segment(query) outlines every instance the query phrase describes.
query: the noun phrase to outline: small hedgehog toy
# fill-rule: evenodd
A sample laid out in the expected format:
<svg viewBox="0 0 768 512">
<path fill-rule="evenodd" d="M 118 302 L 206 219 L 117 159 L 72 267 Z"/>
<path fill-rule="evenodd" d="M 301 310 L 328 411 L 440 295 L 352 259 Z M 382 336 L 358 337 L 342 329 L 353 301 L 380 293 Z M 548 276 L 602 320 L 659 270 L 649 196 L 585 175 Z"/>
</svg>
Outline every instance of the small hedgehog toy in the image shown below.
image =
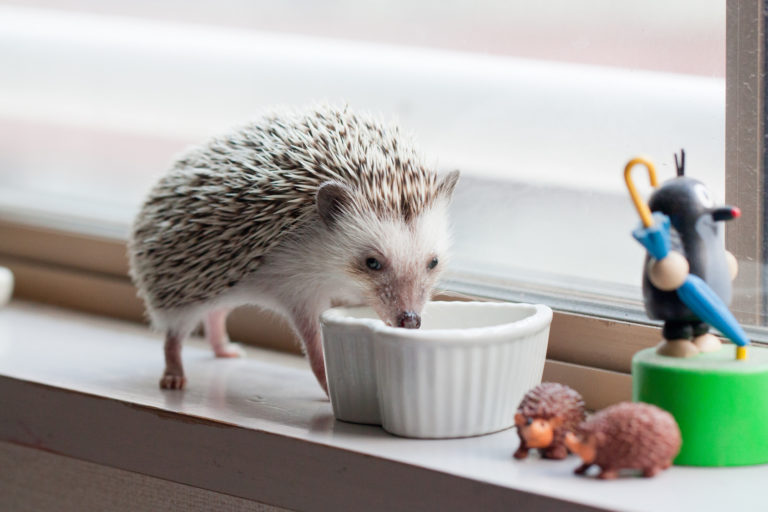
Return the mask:
<svg viewBox="0 0 768 512">
<path fill-rule="evenodd" d="M 131 274 L 154 327 L 165 332 L 165 369 L 159 385 L 167 389 L 182 389 L 186 382 L 181 359 L 181 343 L 202 319 L 207 337 L 217 357 L 238 357 L 239 349 L 228 341 L 225 322 L 229 310 L 244 304 L 256 304 L 286 317 L 299 337 L 318 383 L 327 391 L 319 315 L 333 304 L 368 304 L 389 325 L 417 329 L 421 324 L 420 313 L 446 263 L 449 246 L 448 206 L 458 179 L 458 170 L 440 178 L 420 158 L 408 139 L 401 135 L 398 128 L 349 109 L 320 106 L 300 112 L 281 112 L 268 115 L 228 136 L 217 138 L 183 156 L 151 191 L 135 221 L 129 245 Z"/>
<path fill-rule="evenodd" d="M 602 410 L 591 417 L 576 429 L 576 434 L 569 432 L 565 440 L 569 450 L 581 457 L 583 464 L 574 471 L 578 474 L 583 474 L 593 465 L 599 466 L 601 471 L 597 478 L 610 479 L 618 477 L 619 469 L 639 469 L 645 477 L 651 477 L 670 466 L 681 447 L 681 434 L 677 423 L 671 414 L 651 404 L 623 402 Z"/>
<path fill-rule="evenodd" d="M 526 458 L 530 448 L 539 449 L 543 458 L 556 459 L 563 459 L 569 454 L 563 440 L 567 432 L 573 429 L 585 419 L 585 405 L 581 395 L 570 387 L 557 383 L 542 383 L 529 391 L 522 400 L 515 415 L 515 422 L 520 440 L 520 444 L 513 456 L 518 459 Z"/>
</svg>

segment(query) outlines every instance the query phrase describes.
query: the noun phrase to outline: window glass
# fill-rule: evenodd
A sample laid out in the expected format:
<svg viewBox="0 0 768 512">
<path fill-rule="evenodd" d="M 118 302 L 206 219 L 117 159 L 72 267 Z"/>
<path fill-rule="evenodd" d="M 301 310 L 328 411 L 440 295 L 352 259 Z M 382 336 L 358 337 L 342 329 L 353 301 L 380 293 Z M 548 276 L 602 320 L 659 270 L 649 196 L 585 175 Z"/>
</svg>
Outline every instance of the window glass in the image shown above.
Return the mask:
<svg viewBox="0 0 768 512">
<path fill-rule="evenodd" d="M 725 3 L 721 1 L 652 1 L 637 3 L 602 1 L 355 2 L 347 0 L 269 2 L 244 0 L 135 2 L 83 0 L 0 1 L 0 205 L 4 210 L 37 209 L 112 223 L 122 236 L 148 187 L 186 147 L 247 121 L 273 105 L 301 105 L 323 100 L 379 112 L 413 132 L 427 156 L 442 170 L 461 169 L 464 175 L 455 200 L 455 276 L 530 284 L 573 294 L 604 293 L 625 299 L 637 309 L 642 251 L 628 234 L 638 221 L 622 183 L 623 165 L 636 153 L 655 159 L 660 180 L 674 176 L 673 154 L 685 147 L 689 174 L 708 183 L 719 202 L 724 198 Z"/>
</svg>

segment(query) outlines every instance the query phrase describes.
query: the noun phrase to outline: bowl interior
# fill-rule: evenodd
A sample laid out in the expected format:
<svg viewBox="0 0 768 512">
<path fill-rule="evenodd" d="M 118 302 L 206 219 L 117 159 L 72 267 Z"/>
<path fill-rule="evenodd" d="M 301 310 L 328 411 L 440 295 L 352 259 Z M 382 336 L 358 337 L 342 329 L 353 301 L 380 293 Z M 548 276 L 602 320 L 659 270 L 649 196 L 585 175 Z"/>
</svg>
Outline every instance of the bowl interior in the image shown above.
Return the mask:
<svg viewBox="0 0 768 512">
<path fill-rule="evenodd" d="M 493 327 L 515 323 L 534 316 L 538 311 L 536 305 L 526 304 L 494 303 L 481 302 L 431 302 L 426 304 L 422 314 L 422 320 L 421 331 L 438 330 L 461 330 Z M 361 323 L 381 323 L 375 312 L 370 307 L 345 307 L 330 310 L 323 315 L 325 321 L 356 324 Z"/>
<path fill-rule="evenodd" d="M 446 329 L 465 329 L 491 327 L 513 323 L 532 316 L 537 312 L 535 307 L 527 305 L 480 303 L 456 303 L 433 303 L 426 306 L 422 314 L 422 324 L 421 329 L 425 330 Z"/>
</svg>

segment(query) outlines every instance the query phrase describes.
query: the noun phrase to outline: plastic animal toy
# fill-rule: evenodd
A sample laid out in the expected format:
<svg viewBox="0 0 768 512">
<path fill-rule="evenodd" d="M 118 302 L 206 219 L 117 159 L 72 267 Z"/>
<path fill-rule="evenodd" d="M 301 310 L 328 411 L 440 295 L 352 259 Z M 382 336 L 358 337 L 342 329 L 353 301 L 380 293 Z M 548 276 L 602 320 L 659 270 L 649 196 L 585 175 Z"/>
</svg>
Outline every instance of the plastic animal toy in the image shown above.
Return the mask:
<svg viewBox="0 0 768 512">
<path fill-rule="evenodd" d="M 529 391 L 523 398 L 515 415 L 515 422 L 520 440 L 520 444 L 513 456 L 518 459 L 526 458 L 530 449 L 534 448 L 539 450 L 543 458 L 556 459 L 563 459 L 569 454 L 564 443 L 564 438 L 567 432 L 574 429 L 585 417 L 585 411 L 584 402 L 580 394 L 568 386 L 556 383 L 542 383 Z"/>
<path fill-rule="evenodd" d="M 575 470 L 575 474 L 583 474 L 593 465 L 599 466 L 601 471 L 597 478 L 606 479 L 617 478 L 620 470 L 629 469 L 641 470 L 644 477 L 651 477 L 668 468 L 679 451 L 681 444 L 681 435 L 677 423 L 671 414 L 651 404 L 623 402 L 607 408 L 593 415 L 576 429 L 576 433 L 568 432 L 565 437 L 565 442 L 569 450 L 579 456 L 584 463 Z"/>
<path fill-rule="evenodd" d="M 658 187 L 653 163 L 641 158 L 632 159 L 625 168 L 626 183 L 644 225 L 633 232 L 633 236 L 648 250 L 643 273 L 643 293 L 646 312 L 650 318 L 664 321 L 662 334 L 665 341 L 657 350 L 660 355 L 687 357 L 720 349 L 720 341 L 709 332 L 710 323 L 738 345 L 745 346 L 750 342 L 726 305 L 731 301 L 731 282 L 737 274 L 736 258 L 722 246 L 722 222 L 739 217 L 741 210 L 732 206 L 716 206 L 709 191 L 700 181 L 684 176 L 685 156 L 682 151 L 680 162 L 675 154 L 677 176 Z M 630 171 L 637 163 L 647 166 L 652 186 L 656 187 L 647 205 L 640 198 L 630 177 Z M 737 358 L 746 359 L 746 350 L 737 351 Z"/>
</svg>

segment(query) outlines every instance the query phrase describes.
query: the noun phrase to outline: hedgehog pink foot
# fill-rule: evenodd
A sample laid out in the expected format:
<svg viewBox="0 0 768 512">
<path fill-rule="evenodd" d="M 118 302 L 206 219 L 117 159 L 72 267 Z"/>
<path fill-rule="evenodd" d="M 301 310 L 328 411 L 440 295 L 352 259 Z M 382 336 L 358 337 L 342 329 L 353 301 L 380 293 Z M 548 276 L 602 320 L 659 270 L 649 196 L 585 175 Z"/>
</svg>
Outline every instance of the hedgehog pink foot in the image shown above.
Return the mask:
<svg viewBox="0 0 768 512">
<path fill-rule="evenodd" d="M 166 367 L 159 384 L 162 389 L 183 389 L 186 383 L 181 358 L 181 345 L 182 337 L 175 333 L 169 331 L 166 335 L 164 347 Z"/>
<path fill-rule="evenodd" d="M 180 390 L 184 388 L 186 383 L 186 379 L 183 375 L 179 375 L 164 373 L 160 381 L 160 387 L 163 389 L 167 389 Z"/>
<path fill-rule="evenodd" d="M 226 318 L 229 312 L 228 310 L 217 310 L 211 312 L 206 315 L 203 323 L 206 336 L 213 350 L 216 357 L 223 358 L 233 358 L 245 356 L 244 350 L 237 344 L 230 342 L 226 329 Z"/>
</svg>

